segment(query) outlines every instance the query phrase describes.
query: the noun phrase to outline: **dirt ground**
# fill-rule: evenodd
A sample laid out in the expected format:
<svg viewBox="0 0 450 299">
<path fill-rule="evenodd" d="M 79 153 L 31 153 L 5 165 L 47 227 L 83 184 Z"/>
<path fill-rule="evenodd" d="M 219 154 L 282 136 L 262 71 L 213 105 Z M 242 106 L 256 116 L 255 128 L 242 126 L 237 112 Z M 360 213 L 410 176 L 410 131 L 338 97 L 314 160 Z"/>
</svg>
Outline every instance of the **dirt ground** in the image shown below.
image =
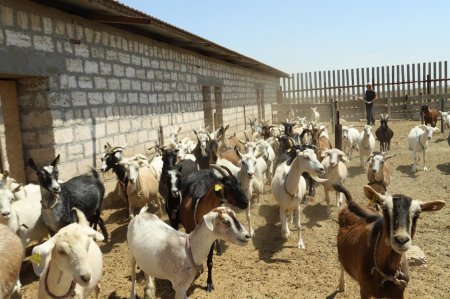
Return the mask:
<svg viewBox="0 0 450 299">
<path fill-rule="evenodd" d="M 225 243 L 223 256 L 214 257 L 213 279 L 216 288 L 211 294 L 205 291 L 207 273 L 203 273 L 193 284 L 187 294 L 194 298 L 359 298 L 359 286 L 347 276 L 347 289 L 345 293 L 337 293 L 340 271 L 338 263 L 336 246 L 337 224 L 337 211 L 334 202 L 328 217 L 322 187 L 318 187 L 317 195 L 302 207 L 301 221 L 303 238 L 307 249 L 301 250 L 296 248 L 296 234 L 291 234 L 290 239 L 284 242 L 280 236 L 280 225 L 276 201 L 267 187 L 260 205 L 252 205 L 252 216 L 255 235 L 251 243 L 244 248 Z M 411 173 L 412 154 L 407 148 L 406 137 L 409 129 L 418 123 L 406 121 L 391 121 L 390 125 L 395 134 L 391 152 L 397 156 L 389 160 L 393 173 L 392 182 L 388 189 L 392 193 L 401 193 L 423 201 L 439 199 L 450 203 L 450 148 L 442 134 L 436 134 L 429 145 L 428 162 L 429 173 L 423 171 L 423 161 L 419 162 L 419 171 L 415 174 Z M 410 267 L 410 283 L 408 287 L 411 298 L 450 298 L 450 206 L 445 206 L 441 211 L 434 213 L 423 213 L 418 221 L 416 234 L 413 244 L 420 246 L 427 256 L 429 265 Z M 128 298 L 131 286 L 126 235 L 128 221 L 126 208 L 120 207 L 105 210 L 103 215 L 112 238 L 108 244 L 99 243 L 104 256 L 104 274 L 101 284 L 102 290 L 100 298 Z M 348 163 L 349 175 L 345 183 L 357 201 L 363 203 L 367 202 L 363 195 L 362 187 L 366 182 L 365 168 L 359 167 L 359 155 L 356 151 L 352 161 Z M 24 298 L 37 298 L 38 280 L 32 273 L 32 266 L 27 261 L 23 263 L 22 278 Z M 174 292 L 169 281 L 156 280 L 156 298 L 174 298 Z M 142 299 L 144 282 L 141 275 L 138 285 L 138 293 Z M 247 226 L 245 214 L 241 212 L 237 217 Z M 362 128 L 362 123 L 355 123 L 358 128 Z"/>
</svg>

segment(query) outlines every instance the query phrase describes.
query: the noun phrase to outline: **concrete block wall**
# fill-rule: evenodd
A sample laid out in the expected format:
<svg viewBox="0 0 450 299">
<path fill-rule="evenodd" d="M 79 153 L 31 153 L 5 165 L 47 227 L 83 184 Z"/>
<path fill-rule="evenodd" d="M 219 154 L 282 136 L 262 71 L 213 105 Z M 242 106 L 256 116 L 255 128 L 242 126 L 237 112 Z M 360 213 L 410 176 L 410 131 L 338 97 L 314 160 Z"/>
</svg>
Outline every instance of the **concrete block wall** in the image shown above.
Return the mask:
<svg viewBox="0 0 450 299">
<path fill-rule="evenodd" d="M 233 131 L 243 130 L 244 124 L 243 106 L 246 105 L 246 116 L 257 115 L 256 98 L 256 86 L 264 86 L 265 103 L 276 102 L 276 91 L 279 85 L 279 78 L 215 60 L 134 34 L 120 30 L 32 2 L 23 0 L 3 0 L 0 4 L 0 55 L 4 56 L 0 64 L 0 73 L 22 77 L 18 82 L 19 95 L 24 143 L 24 160 L 33 157 L 39 163 L 47 163 L 57 154 L 61 155 L 61 178 L 66 179 L 88 170 L 88 166 L 98 167 L 100 154 L 106 142 L 117 145 L 128 143 L 127 154 L 142 153 L 157 140 L 159 126 L 163 126 L 168 133 L 169 126 L 183 125 L 182 136 L 189 136 L 193 128 L 203 127 L 202 80 L 209 79 L 220 84 L 222 90 L 224 122 L 232 125 Z M 33 172 L 27 168 L 28 179 L 35 180 Z M 270 119 L 270 104 L 266 107 L 266 119 Z"/>
</svg>

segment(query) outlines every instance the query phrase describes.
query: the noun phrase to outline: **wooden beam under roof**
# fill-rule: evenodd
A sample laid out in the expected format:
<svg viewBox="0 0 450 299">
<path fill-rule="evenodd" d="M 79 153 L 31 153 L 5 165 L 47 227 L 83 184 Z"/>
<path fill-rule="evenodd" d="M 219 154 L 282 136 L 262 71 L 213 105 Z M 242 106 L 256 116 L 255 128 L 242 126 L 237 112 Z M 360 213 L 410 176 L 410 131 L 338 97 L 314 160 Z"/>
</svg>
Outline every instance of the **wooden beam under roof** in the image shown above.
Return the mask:
<svg viewBox="0 0 450 299">
<path fill-rule="evenodd" d="M 151 18 L 139 17 L 124 16 L 112 15 L 87 15 L 86 17 L 92 20 L 107 23 L 111 23 L 132 24 L 151 24 L 152 22 Z"/>
</svg>

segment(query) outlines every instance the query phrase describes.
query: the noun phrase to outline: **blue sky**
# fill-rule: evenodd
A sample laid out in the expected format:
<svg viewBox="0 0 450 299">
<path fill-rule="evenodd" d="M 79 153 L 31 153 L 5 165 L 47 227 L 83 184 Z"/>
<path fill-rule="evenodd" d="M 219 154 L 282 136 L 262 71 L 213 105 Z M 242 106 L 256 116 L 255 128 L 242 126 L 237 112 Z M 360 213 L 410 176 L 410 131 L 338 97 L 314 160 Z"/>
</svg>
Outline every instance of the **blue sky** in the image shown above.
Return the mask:
<svg viewBox="0 0 450 299">
<path fill-rule="evenodd" d="M 443 61 L 448 59 L 450 52 L 450 37 L 448 33 L 450 26 L 450 1 L 383 0 L 379 1 L 332 0 L 320 1 L 287 0 L 283 1 L 267 0 L 230 0 L 224 1 L 202 0 L 118 0 L 123 3 L 183 29 L 288 73 L 351 68 L 425 62 Z"/>
</svg>

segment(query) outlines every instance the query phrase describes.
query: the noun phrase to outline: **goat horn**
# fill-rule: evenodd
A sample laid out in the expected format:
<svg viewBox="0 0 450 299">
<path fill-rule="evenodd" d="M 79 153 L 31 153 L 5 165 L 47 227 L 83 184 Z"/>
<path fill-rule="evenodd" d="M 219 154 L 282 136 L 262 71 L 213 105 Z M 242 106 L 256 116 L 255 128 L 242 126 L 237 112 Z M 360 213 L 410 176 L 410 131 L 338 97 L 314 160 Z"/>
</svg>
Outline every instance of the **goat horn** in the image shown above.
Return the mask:
<svg viewBox="0 0 450 299">
<path fill-rule="evenodd" d="M 319 178 L 316 174 L 309 173 L 312 179 L 317 182 L 320 183 L 322 183 L 328 181 L 328 179 L 323 179 Z"/>
<path fill-rule="evenodd" d="M 246 131 L 244 131 L 244 135 L 245 135 L 246 142 L 249 142 L 249 138 Z"/>
<path fill-rule="evenodd" d="M 224 169 L 225 168 L 224 166 L 220 166 L 216 164 L 211 164 L 210 167 L 212 169 L 214 169 L 218 171 L 223 177 L 227 177 L 228 176 Z M 230 174 L 231 176 L 231 172 L 229 172 Z M 227 170 L 229 171 L 228 168 Z"/>
</svg>

